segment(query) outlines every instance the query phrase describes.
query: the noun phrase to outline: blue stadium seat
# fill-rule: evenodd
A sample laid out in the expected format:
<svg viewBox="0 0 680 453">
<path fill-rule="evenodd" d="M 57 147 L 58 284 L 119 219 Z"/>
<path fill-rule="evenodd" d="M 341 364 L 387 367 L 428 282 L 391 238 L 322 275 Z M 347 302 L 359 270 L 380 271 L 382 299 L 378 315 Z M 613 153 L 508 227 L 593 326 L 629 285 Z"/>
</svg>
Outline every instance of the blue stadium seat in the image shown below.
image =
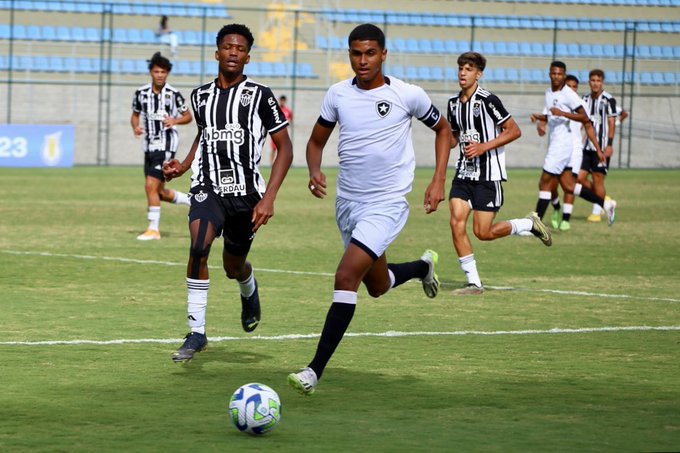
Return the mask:
<svg viewBox="0 0 680 453">
<path fill-rule="evenodd" d="M 459 53 L 458 52 L 458 42 L 455 40 L 446 40 L 445 43 L 445 47 L 447 52 L 453 54 Z"/>
<path fill-rule="evenodd" d="M 202 65 L 203 63 L 200 61 L 193 61 L 191 67 L 191 75 L 195 75 L 197 76 L 201 75 L 203 70 Z M 210 66 L 206 65 L 205 67 L 207 68 Z"/>
<path fill-rule="evenodd" d="M 118 43 L 126 43 L 128 42 L 127 29 L 121 28 L 115 28 L 113 31 L 113 42 Z"/>
<path fill-rule="evenodd" d="M 43 40 L 50 41 L 54 41 L 58 39 L 57 33 L 56 29 L 52 26 L 47 25 L 49 26 L 45 26 L 41 27 L 41 29 L 40 33 Z M 70 37 L 66 40 L 70 40 Z M 65 28 L 67 27 L 62 27 Z"/>
<path fill-rule="evenodd" d="M 260 66 L 261 77 L 273 77 L 274 72 L 272 63 L 266 62 L 260 62 L 259 66 Z"/>
<path fill-rule="evenodd" d="M 77 61 L 77 72 L 84 73 L 93 73 L 96 71 L 95 70 L 92 64 L 92 60 L 89 58 L 78 58 Z"/>
<path fill-rule="evenodd" d="M 2 55 L 0 55 L 0 71 L 4 71 L 7 70 L 9 66 L 8 59 L 6 56 Z"/>
<path fill-rule="evenodd" d="M 75 27 L 71 28 L 63 26 L 59 26 L 56 30 L 56 39 L 60 41 L 84 41 L 84 30 L 79 27 Z M 44 29 L 42 34 L 46 34 L 46 30 Z M 76 35 L 76 33 L 81 33 L 81 35 Z"/>
<path fill-rule="evenodd" d="M 671 46 L 661 46 L 661 50 L 662 58 L 667 59 L 672 59 L 674 58 L 674 54 L 673 47 Z"/>
<path fill-rule="evenodd" d="M 123 59 L 121 62 L 121 72 L 127 74 L 132 74 L 136 72 L 135 68 L 135 64 L 134 60 L 130 59 Z"/>
<path fill-rule="evenodd" d="M 579 46 L 579 56 L 582 57 L 590 58 L 594 56 L 591 45 L 588 43 L 581 43 Z"/>
<path fill-rule="evenodd" d="M 420 51 L 417 40 L 412 38 L 410 38 L 406 40 L 406 42 L 407 52 L 414 53 L 419 53 Z"/>
<path fill-rule="evenodd" d="M 660 59 L 664 58 L 662 52 L 661 47 L 657 45 L 651 45 L 653 46 L 649 46 L 649 47 L 651 58 L 656 59 Z"/>
<path fill-rule="evenodd" d="M 481 43 L 481 53 L 483 54 L 492 55 L 496 55 L 495 44 L 493 41 L 484 41 L 482 42 Z"/>
<path fill-rule="evenodd" d="M 591 47 L 592 56 L 602 58 L 607 56 L 604 51 L 604 46 L 601 44 L 592 44 Z"/>
<path fill-rule="evenodd" d="M 317 35 L 315 39 L 317 49 L 325 50 L 329 49 L 328 41 L 326 37 L 321 35 Z M 388 49 L 392 47 L 388 45 L 387 45 Z"/>
<path fill-rule="evenodd" d="M 544 45 L 540 42 L 532 42 L 531 45 L 531 55 L 536 56 L 546 56 L 543 46 Z"/>
<path fill-rule="evenodd" d="M 450 66 L 445 67 L 445 76 L 446 80 L 453 81 L 459 80 L 458 79 L 457 70 Z"/>
<path fill-rule="evenodd" d="M 531 83 L 531 70 L 526 68 L 524 68 L 519 71 L 519 79 L 521 83 Z"/>
<path fill-rule="evenodd" d="M 41 27 L 34 25 L 29 25 L 26 29 L 27 39 L 30 40 L 42 40 L 43 38 L 42 39 Z"/>
<path fill-rule="evenodd" d="M 10 35 L 10 29 L 9 25 L 5 24 L 0 24 L 0 39 L 9 39 Z"/>
<path fill-rule="evenodd" d="M 507 45 L 507 55 L 520 55 L 520 48 L 519 43 L 515 42 L 508 42 Z"/>
<path fill-rule="evenodd" d="M 532 69 L 531 72 L 530 81 L 533 83 L 544 83 L 548 80 L 548 76 L 546 74 L 545 70 L 539 69 Z"/>
<path fill-rule="evenodd" d="M 274 63 L 273 66 L 273 76 L 276 77 L 287 77 L 291 74 L 289 74 L 285 64 L 278 62 L 280 63 Z"/>
<path fill-rule="evenodd" d="M 664 83 L 667 84 L 673 85 L 677 83 L 678 77 L 677 79 L 676 73 L 670 72 L 665 72 L 664 75 Z"/>
<path fill-rule="evenodd" d="M 318 77 L 313 71 L 311 64 L 305 63 L 298 63 L 296 67 L 297 67 L 296 73 L 298 77 L 307 78 L 316 78 Z"/>
<path fill-rule="evenodd" d="M 413 66 L 407 66 L 406 69 L 405 74 L 405 78 L 408 80 L 416 80 L 418 77 L 418 71 L 417 67 Z"/>
<path fill-rule="evenodd" d="M 50 70 L 49 64 L 48 60 L 48 57 L 44 56 L 35 56 L 34 59 L 33 66 L 36 71 L 45 72 L 51 71 Z"/>
<path fill-rule="evenodd" d="M 127 32 L 127 38 L 129 43 L 136 44 L 141 44 L 145 42 L 142 38 L 142 34 L 140 29 L 133 28 L 129 28 Z"/>
<path fill-rule="evenodd" d="M 431 81 L 432 79 L 431 73 L 430 71 L 430 67 L 426 66 L 419 66 L 418 69 L 418 73 L 417 78 L 420 80 L 427 81 Z"/>
<path fill-rule="evenodd" d="M 660 85 L 664 84 L 665 82 L 663 73 L 659 72 L 655 72 L 653 73 L 652 74 L 652 78 L 653 84 Z"/>
<path fill-rule="evenodd" d="M 531 44 L 527 42 L 522 42 L 519 44 L 520 50 L 520 55 L 526 56 L 530 56 L 532 55 L 532 51 Z"/>
<path fill-rule="evenodd" d="M 430 40 L 428 39 L 419 39 L 417 43 L 417 47 L 418 47 L 420 52 L 425 53 L 433 53 L 432 44 Z"/>
<path fill-rule="evenodd" d="M 495 68 L 492 72 L 492 77 L 494 81 L 501 83 L 506 83 L 508 79 L 507 76 L 505 68 L 502 68 L 498 67 L 500 68 Z"/>
<path fill-rule="evenodd" d="M 673 49 L 674 58 L 679 59 L 680 59 L 680 46 L 674 46 Z"/>
<path fill-rule="evenodd" d="M 433 67 L 432 66 L 430 73 L 432 81 L 444 81 L 445 79 L 444 71 L 441 67 L 437 66 Z"/>
<path fill-rule="evenodd" d="M 335 36 L 331 36 L 329 43 L 331 49 L 339 50 L 344 49 L 347 47 L 343 39 L 342 41 L 339 37 Z"/>
<path fill-rule="evenodd" d="M 510 55 L 508 51 L 508 46 L 506 42 L 502 41 L 499 41 L 494 43 L 494 50 L 496 54 L 503 56 Z"/>
<path fill-rule="evenodd" d="M 519 73 L 516 69 L 512 68 L 508 68 L 506 71 L 506 80 L 509 82 L 514 83 L 519 81 Z"/>
<path fill-rule="evenodd" d="M 66 72 L 66 69 L 62 58 L 58 56 L 51 56 L 50 58 L 49 56 L 48 66 L 50 71 L 53 72 Z"/>
<path fill-rule="evenodd" d="M 85 41 L 90 42 L 97 42 L 101 41 L 101 35 L 100 30 L 94 27 L 88 27 L 86 28 L 85 29 Z"/>
<path fill-rule="evenodd" d="M 438 39 L 434 39 L 433 41 L 432 39 L 432 49 L 434 53 L 442 53 L 440 54 L 446 53 L 446 49 L 445 42 L 442 40 Z"/>
<path fill-rule="evenodd" d="M 190 75 L 191 73 L 191 66 L 189 62 L 185 60 L 181 60 L 177 62 L 175 67 L 173 67 L 173 74 L 180 75 Z"/>
</svg>

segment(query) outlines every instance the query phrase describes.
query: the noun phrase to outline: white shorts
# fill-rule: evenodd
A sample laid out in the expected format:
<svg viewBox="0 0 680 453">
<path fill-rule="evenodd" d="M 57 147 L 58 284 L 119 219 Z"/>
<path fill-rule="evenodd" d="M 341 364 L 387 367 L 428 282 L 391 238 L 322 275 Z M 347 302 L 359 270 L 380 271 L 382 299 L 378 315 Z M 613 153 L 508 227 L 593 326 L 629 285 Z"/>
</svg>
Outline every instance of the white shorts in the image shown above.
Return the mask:
<svg viewBox="0 0 680 453">
<path fill-rule="evenodd" d="M 549 147 L 548 151 L 546 155 L 543 170 L 551 174 L 558 175 L 562 174 L 567 166 L 569 165 L 572 155 L 572 150 L 573 148 L 570 143 L 570 146 L 557 148 L 558 147 Z"/>
<path fill-rule="evenodd" d="M 574 174 L 578 174 L 580 170 L 583 156 L 583 150 L 581 146 L 574 148 L 572 152 L 571 158 L 569 164 L 569 166 Z"/>
<path fill-rule="evenodd" d="M 367 253 L 374 254 L 373 258 L 377 259 L 384 254 L 389 245 L 396 239 L 407 222 L 409 211 L 409 205 L 405 198 L 381 202 L 361 203 L 337 197 L 336 202 L 336 221 L 346 249 L 351 241 L 358 242 Z"/>
</svg>

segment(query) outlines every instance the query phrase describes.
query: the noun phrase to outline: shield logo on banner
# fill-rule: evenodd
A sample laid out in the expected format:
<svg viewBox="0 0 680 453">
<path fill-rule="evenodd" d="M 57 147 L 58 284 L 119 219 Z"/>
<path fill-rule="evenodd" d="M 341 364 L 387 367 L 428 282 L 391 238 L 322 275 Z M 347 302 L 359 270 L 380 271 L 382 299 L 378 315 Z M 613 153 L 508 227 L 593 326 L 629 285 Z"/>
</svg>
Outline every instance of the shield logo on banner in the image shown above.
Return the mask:
<svg viewBox="0 0 680 453">
<path fill-rule="evenodd" d="M 392 105 L 390 102 L 383 100 L 376 102 L 376 110 L 378 114 L 381 118 L 385 117 L 390 113 Z"/>
<path fill-rule="evenodd" d="M 253 96 L 253 92 L 249 90 L 243 90 L 240 97 L 240 102 L 243 107 L 244 107 L 248 106 L 251 102 Z"/>
</svg>

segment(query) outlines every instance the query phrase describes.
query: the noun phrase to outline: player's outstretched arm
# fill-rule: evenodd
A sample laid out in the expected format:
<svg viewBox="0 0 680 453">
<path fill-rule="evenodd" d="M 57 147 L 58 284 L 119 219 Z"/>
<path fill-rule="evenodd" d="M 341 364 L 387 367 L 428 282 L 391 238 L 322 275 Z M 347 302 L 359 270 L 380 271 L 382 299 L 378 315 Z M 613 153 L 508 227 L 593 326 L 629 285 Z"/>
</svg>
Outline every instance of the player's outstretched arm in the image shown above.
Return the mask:
<svg viewBox="0 0 680 453">
<path fill-rule="evenodd" d="M 314 126 L 306 147 L 306 159 L 310 176 L 308 188 L 313 195 L 318 198 L 324 198 L 326 194 L 326 176 L 321 170 L 321 166 L 323 150 L 333 130 L 333 127 L 326 127 L 317 122 Z"/>
<path fill-rule="evenodd" d="M 446 172 L 452 144 L 452 138 L 451 127 L 448 121 L 442 116 L 433 128 L 436 134 L 435 141 L 435 170 L 432 179 L 425 192 L 423 208 L 427 214 L 436 211 L 439 204 L 444 198 L 444 188 L 446 181 Z"/>
</svg>

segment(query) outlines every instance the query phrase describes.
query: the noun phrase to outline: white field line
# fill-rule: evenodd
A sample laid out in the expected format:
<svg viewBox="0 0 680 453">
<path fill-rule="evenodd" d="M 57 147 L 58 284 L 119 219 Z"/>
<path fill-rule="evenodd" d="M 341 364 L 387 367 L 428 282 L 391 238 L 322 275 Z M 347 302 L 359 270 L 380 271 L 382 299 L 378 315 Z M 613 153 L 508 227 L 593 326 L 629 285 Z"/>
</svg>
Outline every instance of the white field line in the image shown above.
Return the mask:
<svg viewBox="0 0 680 453">
<path fill-rule="evenodd" d="M 555 328 L 543 330 L 515 330 L 493 331 L 480 331 L 470 330 L 466 331 L 432 332 L 417 331 L 413 332 L 401 332 L 397 331 L 377 332 L 346 333 L 345 337 L 385 337 L 392 338 L 415 337 L 452 336 L 496 336 L 519 335 L 564 334 L 582 334 L 620 332 L 676 331 L 680 331 L 680 326 L 612 326 L 610 327 L 578 328 Z M 95 345 L 99 346 L 133 344 L 179 344 L 182 339 L 117 339 L 115 340 L 59 340 L 37 341 L 22 341 L 0 342 L 0 346 L 43 346 L 66 345 Z M 210 337 L 209 342 L 246 341 L 279 341 L 315 339 L 319 338 L 319 334 L 288 334 L 286 335 L 235 337 Z"/>
<path fill-rule="evenodd" d="M 680 299 L 655 297 L 635 296 L 624 294 L 596 293 L 591 292 L 549 289 L 521 288 L 501 286 L 486 286 L 486 288 L 503 291 L 519 291 L 594 297 L 618 299 L 630 299 L 663 302 L 680 303 Z M 19 251 L 13 250 L 0 250 L 3 253 L 15 255 L 21 255 L 54 257 L 75 259 L 98 260 L 137 264 L 148 264 L 170 266 L 180 266 L 185 267 L 186 263 L 152 260 L 143 260 L 120 257 L 99 256 L 71 254 L 65 254 L 46 252 Z M 258 272 L 281 273 L 287 274 L 332 277 L 333 273 L 261 268 L 254 268 Z M 221 266 L 210 266 L 211 269 L 221 269 Z M 448 286 L 446 281 L 441 283 Z"/>
</svg>

